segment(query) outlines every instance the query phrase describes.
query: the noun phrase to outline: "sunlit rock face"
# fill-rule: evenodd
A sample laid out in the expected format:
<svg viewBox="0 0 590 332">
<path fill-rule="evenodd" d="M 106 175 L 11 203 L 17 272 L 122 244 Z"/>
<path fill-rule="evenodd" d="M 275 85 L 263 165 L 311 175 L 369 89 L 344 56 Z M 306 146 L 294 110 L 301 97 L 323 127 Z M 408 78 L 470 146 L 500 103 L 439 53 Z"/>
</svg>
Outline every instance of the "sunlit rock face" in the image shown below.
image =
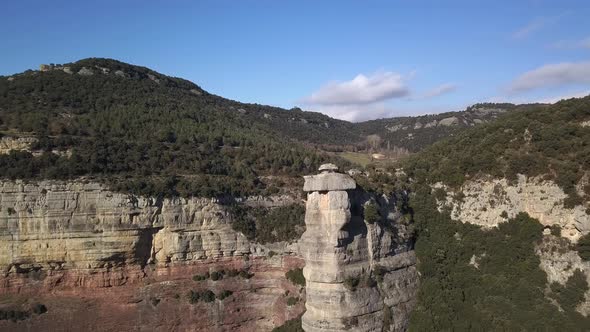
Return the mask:
<svg viewBox="0 0 590 332">
<path fill-rule="evenodd" d="M 400 215 L 386 197 L 380 197 L 382 210 L 381 214 L 387 216 L 385 223 L 365 223 L 362 214 L 362 206 L 372 197 L 356 188 L 354 180 L 348 175 L 336 173 L 334 167 L 321 167 L 322 174 L 305 177 L 304 190 L 308 192 L 305 221 L 307 229 L 299 243 L 299 250 L 305 261 L 304 274 L 306 281 L 306 311 L 302 318 L 302 325 L 305 331 L 397 331 L 406 329 L 409 315 L 414 303 L 414 297 L 417 287 L 417 274 L 415 266 L 415 257 L 410 240 L 399 237 L 402 232 L 394 232 L 383 224 L 389 224 L 392 229 L 397 229 L 396 221 Z"/>
<path fill-rule="evenodd" d="M 0 319 L 0 331 L 59 331 L 71 329 L 85 331 L 266 331 L 300 315 L 304 310 L 305 291 L 285 278 L 285 272 L 303 266 L 303 260 L 286 245 L 275 244 L 276 254 L 270 257 L 266 247 L 252 242 L 231 228 L 232 217 L 220 201 L 206 198 L 170 198 L 141 197 L 112 191 L 97 183 L 78 181 L 43 181 L 39 182 L 2 181 L 0 187 L 0 310 L 20 309 L 38 302 L 47 306 L 48 312 L 33 319 L 17 323 Z M 227 276 L 221 280 L 193 280 L 193 276 L 221 270 L 247 271 L 251 277 Z M 207 302 L 190 303 L 188 295 L 190 291 L 203 292 L 208 290 L 219 296 L 224 291 L 233 292 L 228 298 Z M 255 198 L 244 203 L 253 205 L 272 206 L 291 203 L 285 196 L 274 199 Z M 298 298 L 297 303 L 288 305 L 289 297 Z"/>
<path fill-rule="evenodd" d="M 568 197 L 564 192 L 555 182 L 538 178 L 530 178 L 520 174 L 517 180 L 512 183 L 505 179 L 487 179 L 468 181 L 459 189 L 455 192 L 451 191 L 442 183 L 438 183 L 433 186 L 434 190 L 443 190 L 446 197 L 438 201 L 440 212 L 445 208 L 450 208 L 452 219 L 488 227 L 495 227 L 500 223 L 505 222 L 514 217 L 521 212 L 525 212 L 545 226 L 559 225 L 562 230 L 561 235 L 573 242 L 577 241 L 581 236 L 590 232 L 590 216 L 586 212 L 586 206 L 580 205 L 570 208 L 564 207 L 563 201 Z M 462 199 L 456 199 L 458 193 Z"/>
</svg>

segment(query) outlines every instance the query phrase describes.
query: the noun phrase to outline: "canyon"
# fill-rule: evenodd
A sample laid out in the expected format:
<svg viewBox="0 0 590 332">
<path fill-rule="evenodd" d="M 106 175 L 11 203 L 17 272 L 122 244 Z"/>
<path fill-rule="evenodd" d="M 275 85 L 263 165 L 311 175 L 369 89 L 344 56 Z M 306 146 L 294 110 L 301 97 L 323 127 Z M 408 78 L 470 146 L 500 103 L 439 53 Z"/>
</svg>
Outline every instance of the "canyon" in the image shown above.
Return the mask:
<svg viewBox="0 0 590 332">
<path fill-rule="evenodd" d="M 110 191 L 102 185 L 91 181 L 3 181 L 0 185 L 0 291 L 2 298 L 0 309 L 26 310 L 36 303 L 44 303 L 48 312 L 16 323 L 0 319 L 0 328 L 21 331 L 40 329 L 59 331 L 74 327 L 78 330 L 119 331 L 124 330 L 189 331 L 257 331 L 270 330 L 300 316 L 307 309 L 302 324 L 307 331 L 319 331 L 332 328 L 374 331 L 383 329 L 394 331 L 407 329 L 409 312 L 414 304 L 418 278 L 411 236 L 404 233 L 407 225 L 396 224 L 402 217 L 395 202 L 386 197 L 374 197 L 356 187 L 354 180 L 347 175 L 332 172 L 310 177 L 304 186 L 308 193 L 306 219 L 307 231 L 299 242 L 262 245 L 249 240 L 231 227 L 233 217 L 225 203 L 215 198 L 164 198 L 144 197 Z M 362 216 L 363 204 L 377 199 L 384 219 L 398 226 L 391 230 L 380 223 L 367 223 Z M 294 197 L 247 198 L 240 203 L 249 205 L 279 206 L 294 202 Z M 307 283 L 304 287 L 288 279 L 285 274 L 303 267 Z M 192 301 L 189 297 L 210 291 L 217 296 L 213 301 Z M 356 277 L 358 286 L 345 285 Z M 317 180 L 310 188 L 309 179 Z"/>
</svg>

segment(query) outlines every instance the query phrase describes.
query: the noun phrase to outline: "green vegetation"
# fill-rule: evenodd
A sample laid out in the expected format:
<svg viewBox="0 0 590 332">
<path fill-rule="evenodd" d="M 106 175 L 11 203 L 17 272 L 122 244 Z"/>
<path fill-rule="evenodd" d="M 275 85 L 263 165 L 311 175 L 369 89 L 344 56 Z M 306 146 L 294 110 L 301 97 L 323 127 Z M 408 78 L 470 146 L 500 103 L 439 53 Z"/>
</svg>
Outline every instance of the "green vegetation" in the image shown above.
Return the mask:
<svg viewBox="0 0 590 332">
<path fill-rule="evenodd" d="M 565 311 L 560 311 L 545 294 L 547 279 L 545 272 L 539 267 L 540 261 L 535 252 L 535 244 L 542 239 L 543 226 L 537 221 L 522 213 L 491 230 L 483 230 L 477 226 L 452 220 L 447 213 L 438 212 L 434 198 L 428 185 L 417 183 L 414 188 L 415 193 L 412 205 L 418 236 L 416 244 L 421 279 L 417 306 L 411 316 L 410 329 L 418 331 L 437 330 L 485 330 L 492 326 L 499 330 L 587 330 L 590 326 L 590 320 L 571 309 L 580 300 L 569 293 L 556 296 L 569 305 L 561 306 Z M 477 268 L 469 263 L 473 256 L 480 257 Z M 574 286 L 566 286 L 567 290 L 583 288 L 577 280 Z M 554 287 L 554 292 L 565 293 Z"/>
<path fill-rule="evenodd" d="M 290 111 L 259 105 L 242 104 L 207 93 L 191 82 L 162 75 L 145 68 L 106 59 L 86 59 L 67 65 L 75 71 L 85 67 L 94 71 L 94 75 L 68 74 L 60 70 L 41 72 L 29 72 L 14 76 L 15 80 L 0 79 L 0 131 L 33 135 L 39 139 L 33 148 L 46 152 L 37 158 L 28 152 L 15 152 L 0 156 L 0 175 L 12 179 L 66 179 L 83 176 L 90 176 L 109 184 L 113 189 L 142 195 L 189 196 L 207 196 L 264 194 L 270 185 L 259 180 L 264 175 L 294 176 L 314 172 L 322 162 L 333 159 L 327 155 L 305 147 L 296 141 L 329 142 L 331 138 L 325 132 L 326 122 L 334 135 L 333 142 L 357 140 L 347 129 L 351 124 L 316 113 Z M 52 150 L 71 151 L 71 157 L 54 154 Z M 109 68 L 109 74 L 102 74 L 98 67 Z M 124 75 L 114 74 L 120 69 Z M 150 75 L 160 81 L 151 80 Z"/>
<path fill-rule="evenodd" d="M 399 117 L 387 119 L 379 119 L 358 123 L 356 128 L 361 134 L 368 135 L 376 135 L 381 139 L 377 147 L 382 149 L 388 146 L 399 148 L 413 152 L 418 152 L 430 145 L 444 138 L 454 136 L 461 132 L 482 121 L 493 121 L 498 116 L 502 116 L 505 112 L 513 113 L 529 107 L 528 105 L 517 106 L 512 104 L 499 104 L 485 103 L 471 106 L 462 112 L 451 112 L 413 117 Z M 451 125 L 446 126 L 438 124 L 442 119 L 456 118 L 457 120 Z M 479 112 L 477 108 L 483 108 L 488 111 Z"/>
<path fill-rule="evenodd" d="M 579 255 L 583 261 L 589 261 L 590 259 L 590 233 L 588 233 L 580 238 L 577 243 L 575 247 Z"/>
<path fill-rule="evenodd" d="M 357 276 L 349 276 L 345 278 L 344 282 L 344 286 L 350 291 L 354 291 L 358 288 L 364 288 L 375 287 L 377 284 L 373 278 L 370 273 L 362 273 Z"/>
<path fill-rule="evenodd" d="M 338 153 L 338 156 L 354 164 L 360 165 L 360 166 L 364 167 L 371 163 L 371 157 L 366 153 L 351 152 L 347 151 L 348 152 L 344 152 Z"/>
<path fill-rule="evenodd" d="M 220 271 L 213 271 L 212 273 L 211 271 L 210 278 L 213 282 L 214 281 L 222 280 L 224 276 L 224 274 Z"/>
<path fill-rule="evenodd" d="M 554 225 L 552 225 L 550 230 L 552 235 L 555 236 L 560 237 L 561 235 L 562 230 L 560 225 L 556 224 Z"/>
<path fill-rule="evenodd" d="M 373 273 L 375 277 L 376 281 L 380 283 L 383 282 L 384 275 L 387 273 L 387 269 L 384 267 L 380 265 L 375 265 L 373 272 Z"/>
<path fill-rule="evenodd" d="M 372 224 L 376 222 L 379 222 L 382 218 L 379 212 L 379 210 L 376 202 L 372 201 L 371 201 L 364 205 L 364 218 L 368 223 Z"/>
<path fill-rule="evenodd" d="M 580 270 L 576 269 L 571 277 L 567 281 L 565 286 L 560 285 L 559 283 L 553 283 L 551 286 L 552 294 L 559 304 L 562 309 L 569 312 L 575 311 L 577 305 L 584 301 L 585 294 L 589 287 L 584 273 Z"/>
<path fill-rule="evenodd" d="M 47 307 L 43 304 L 37 303 L 32 306 L 30 310 L 20 310 L 10 309 L 6 308 L 0 309 L 0 321 L 5 320 L 9 320 L 15 322 L 25 320 L 31 318 L 32 314 L 39 315 L 43 314 L 47 312 Z"/>
<path fill-rule="evenodd" d="M 590 96 L 585 98 L 565 100 L 550 106 L 537 106 L 516 112 L 512 112 L 496 121 L 461 133 L 449 139 L 437 143 L 411 158 L 404 166 L 410 177 L 421 177 L 429 183 L 442 182 L 452 186 L 460 186 L 465 180 L 487 175 L 517 180 L 517 174 L 525 174 L 530 177 L 541 176 L 547 179 L 552 179 L 568 194 L 568 198 L 564 203 L 568 208 L 584 201 L 576 192 L 575 185 L 584 175 L 590 162 L 590 127 L 581 127 L 580 122 L 590 119 Z M 585 186 L 586 198 L 590 197 L 590 186 Z"/>
<path fill-rule="evenodd" d="M 223 300 L 229 297 L 233 294 L 233 292 L 228 290 L 224 290 L 219 294 L 218 298 L 221 300 Z"/>
<path fill-rule="evenodd" d="M 191 290 L 188 295 L 189 302 L 192 304 L 196 304 L 200 301 L 202 301 L 207 303 L 212 302 L 216 299 L 216 297 L 215 293 L 210 290 L 206 290 L 202 292 L 198 292 L 193 290 Z"/>
<path fill-rule="evenodd" d="M 301 285 L 299 286 L 305 287 L 306 283 L 302 268 L 297 268 L 289 271 L 285 274 L 286 278 L 296 285 Z"/>
<path fill-rule="evenodd" d="M 297 301 L 298 303 L 300 299 L 297 297 L 288 297 L 286 302 L 288 306 L 292 306 L 296 304 L 297 304 Z"/>
<path fill-rule="evenodd" d="M 191 278 L 195 281 L 201 281 L 206 280 L 210 278 L 210 276 L 209 272 L 204 273 L 206 274 L 200 275 L 196 275 Z"/>
<path fill-rule="evenodd" d="M 305 225 L 304 221 L 305 209 L 302 205 L 296 204 L 272 208 L 250 207 L 236 204 L 229 209 L 234 219 L 231 225 L 233 229 L 243 234 L 250 240 L 254 240 L 262 244 L 283 241 L 292 241 L 300 238 L 305 230 Z"/>
<path fill-rule="evenodd" d="M 234 269 L 229 269 L 227 270 L 223 269 L 211 272 L 207 272 L 201 275 L 196 275 L 192 277 L 192 281 L 203 281 L 209 279 L 213 281 L 217 281 L 221 280 L 225 277 L 231 278 L 238 277 L 246 279 L 250 279 L 250 278 L 255 275 L 251 273 L 245 268 L 240 270 Z"/>
<path fill-rule="evenodd" d="M 285 322 L 282 326 L 274 328 L 271 332 L 304 332 L 301 325 L 301 317 L 297 317 L 297 318 L 292 319 Z"/>
</svg>

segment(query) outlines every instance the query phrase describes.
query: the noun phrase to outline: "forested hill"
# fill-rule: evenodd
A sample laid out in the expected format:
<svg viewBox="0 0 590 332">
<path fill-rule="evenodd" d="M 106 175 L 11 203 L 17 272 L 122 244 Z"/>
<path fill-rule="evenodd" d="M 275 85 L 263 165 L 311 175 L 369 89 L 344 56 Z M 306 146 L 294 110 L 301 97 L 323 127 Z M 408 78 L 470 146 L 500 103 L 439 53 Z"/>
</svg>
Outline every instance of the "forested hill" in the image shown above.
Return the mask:
<svg viewBox="0 0 590 332">
<path fill-rule="evenodd" d="M 417 152 L 434 143 L 444 138 L 456 135 L 465 130 L 478 125 L 494 121 L 505 114 L 543 106 L 538 104 L 517 105 L 505 103 L 480 103 L 469 107 L 465 110 L 461 111 L 410 117 L 400 117 L 374 120 L 356 124 L 361 135 L 379 135 L 383 143 L 404 148 L 412 152 Z"/>
<path fill-rule="evenodd" d="M 564 100 L 555 104 L 511 113 L 495 121 L 463 132 L 439 142 L 408 158 L 403 164 L 407 177 L 412 179 L 411 211 L 417 234 L 416 248 L 421 278 L 417 304 L 412 314 L 410 330 L 421 331 L 443 330 L 447 331 L 488 330 L 493 326 L 495 330 L 508 331 L 590 331 L 590 317 L 581 308 L 587 306 L 588 268 L 574 268 L 566 258 L 585 260 L 584 267 L 590 259 L 590 234 L 587 233 L 574 244 L 562 237 L 562 227 L 567 226 L 563 218 L 552 224 L 550 234 L 542 232 L 549 219 L 548 212 L 539 212 L 545 219 L 543 224 L 522 211 L 510 217 L 504 210 L 505 220 L 496 227 L 485 229 L 476 225 L 481 214 L 451 218 L 451 210 L 439 206 L 438 202 L 445 199 L 445 190 L 432 190 L 435 183 L 442 183 L 455 190 L 454 200 L 479 200 L 483 202 L 483 211 L 491 211 L 505 193 L 501 184 L 493 189 L 498 195 L 489 200 L 483 197 L 466 197 L 460 189 L 467 180 L 478 180 L 489 183 L 494 179 L 507 179 L 514 184 L 519 174 L 553 181 L 567 193 L 567 198 L 553 204 L 553 208 L 585 209 L 585 216 L 579 216 L 580 230 L 585 231 L 590 215 L 590 97 Z M 522 199 L 546 192 L 540 188 L 519 192 Z M 550 272 L 566 276 L 562 283 L 555 282 L 550 276 Z M 560 264 L 568 265 L 563 270 L 548 268 Z M 472 205 L 465 205 L 473 213 L 477 208 Z M 533 206 L 547 199 L 540 196 Z M 542 259 L 552 263 L 542 265 Z M 519 205 L 513 199 L 510 204 Z"/>
<path fill-rule="evenodd" d="M 353 125 L 315 113 L 291 111 L 265 106 L 239 103 L 210 94 L 191 82 L 166 76 L 144 68 L 106 59 L 88 59 L 65 65 L 42 66 L 40 70 L 0 78 L 0 130 L 5 136 L 30 138 L 35 142 L 26 150 L 0 155 L 0 173 L 2 177 L 28 179 L 58 179 L 85 176 L 107 181 L 115 189 L 145 194 L 154 194 L 212 196 L 220 194 L 244 195 L 274 192 L 286 186 L 282 183 L 263 182 L 261 178 L 271 176 L 297 176 L 315 171 L 319 164 L 327 160 L 326 155 L 295 142 L 300 141 L 354 142 L 359 138 L 349 128 Z"/>
<path fill-rule="evenodd" d="M 4 127 L 13 126 L 31 132 L 50 121 L 53 125 L 49 130 L 49 134 L 58 135 L 66 131 L 76 131 L 85 129 L 75 127 L 75 120 L 67 122 L 58 118 L 68 114 L 103 113 L 117 107 L 132 107 L 155 111 L 161 107 L 166 107 L 170 112 L 189 108 L 199 113 L 201 120 L 213 121 L 221 119 L 229 121 L 240 121 L 266 131 L 290 138 L 313 143 L 342 144 L 358 142 L 360 138 L 352 123 L 331 118 L 320 113 L 304 112 L 296 107 L 289 112 L 280 108 L 256 104 L 241 103 L 211 94 L 192 82 L 183 79 L 166 76 L 144 67 L 136 66 L 110 59 L 91 58 L 64 65 L 42 65 L 40 71 L 29 71 L 8 77 L 3 77 L 0 81 L 0 106 L 3 112 L 13 113 L 7 117 L 3 116 L 8 122 L 3 123 Z M 155 131 L 150 131 L 150 135 L 157 134 L 166 135 L 166 128 L 162 127 Z M 42 110 L 45 116 L 36 116 Z"/>
<path fill-rule="evenodd" d="M 238 195 L 274 192 L 286 186 L 282 182 L 270 183 L 271 176 L 297 177 L 315 171 L 319 163 L 329 160 L 340 163 L 335 157 L 325 154 L 324 150 L 392 149 L 397 148 L 418 151 L 445 137 L 452 136 L 479 123 L 488 122 L 507 113 L 529 107 L 506 104 L 480 104 L 461 112 L 407 118 L 385 119 L 356 124 L 334 119 L 319 113 L 305 112 L 297 108 L 289 110 L 264 105 L 240 103 L 211 94 L 192 82 L 164 75 L 146 68 L 109 59 L 92 58 L 62 65 L 42 65 L 39 70 L 0 77 L 0 133 L 8 137 L 26 139 L 31 145 L 0 156 L 0 173 L 4 178 L 39 179 L 60 179 L 84 176 L 104 179 L 115 189 L 146 194 L 195 195 L 213 196 L 223 192 Z M 379 137 L 368 146 L 368 136 Z"/>
</svg>

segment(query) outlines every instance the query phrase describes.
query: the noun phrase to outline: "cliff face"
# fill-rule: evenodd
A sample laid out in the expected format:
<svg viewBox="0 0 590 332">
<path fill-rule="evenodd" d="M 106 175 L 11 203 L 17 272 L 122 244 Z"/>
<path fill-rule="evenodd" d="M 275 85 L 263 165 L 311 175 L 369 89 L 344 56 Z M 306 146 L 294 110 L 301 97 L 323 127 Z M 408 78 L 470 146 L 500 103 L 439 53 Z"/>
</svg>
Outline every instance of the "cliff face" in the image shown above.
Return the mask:
<svg viewBox="0 0 590 332">
<path fill-rule="evenodd" d="M 590 262 L 583 261 L 575 250 L 575 244 L 580 237 L 590 232 L 590 216 L 587 212 L 587 206 L 579 205 L 572 208 L 565 208 L 563 202 L 567 196 L 559 186 L 551 181 L 546 181 L 539 178 L 529 178 L 520 174 L 516 183 L 510 183 L 505 179 L 500 179 L 473 181 L 466 182 L 458 193 L 450 191 L 443 185 L 437 183 L 434 190 L 443 190 L 445 196 L 438 201 L 440 210 L 449 208 L 453 219 L 483 226 L 488 228 L 496 226 L 521 212 L 525 212 L 545 226 L 544 237 L 535 250 L 540 259 L 540 267 L 547 275 L 548 288 L 553 282 L 565 285 L 576 270 L 581 270 L 590 285 Z M 586 291 L 584 301 L 576 308 L 580 313 L 586 316 L 590 314 L 590 291 Z M 559 226 L 561 230 L 559 236 L 551 235 L 551 226 Z M 580 189 L 579 194 L 585 195 Z"/>
<path fill-rule="evenodd" d="M 461 198 L 457 199 L 457 193 L 451 192 L 445 192 L 446 197 L 439 202 L 440 208 L 447 207 L 451 209 L 451 217 L 456 220 L 460 220 L 486 227 L 493 227 L 515 216 L 520 212 L 526 212 L 532 217 L 537 219 L 545 226 L 558 225 L 562 228 L 562 236 L 575 241 L 582 235 L 590 232 L 590 217 L 586 212 L 586 206 L 580 205 L 571 208 L 563 207 L 563 201 L 567 196 L 559 186 L 553 182 L 519 175 L 517 183 L 511 184 L 505 179 L 497 179 L 486 181 L 470 181 L 463 185 L 459 193 Z M 447 191 L 445 187 L 440 184 L 434 187 Z"/>
<path fill-rule="evenodd" d="M 169 330 L 171 326 L 178 330 L 267 330 L 301 314 L 303 302 L 290 306 L 286 304 L 286 293 L 299 294 L 302 290 L 285 279 L 284 272 L 302 265 L 302 261 L 283 246 L 281 255 L 269 258 L 265 247 L 251 243 L 241 234 L 234 232 L 230 226 L 231 219 L 223 206 L 213 199 L 161 199 L 138 197 L 112 192 L 94 183 L 72 182 L 42 182 L 28 184 L 19 181 L 0 183 L 0 291 L 12 300 L 1 305 L 23 306 L 30 301 L 44 302 L 49 309 L 48 313 L 23 323 L 0 322 L 13 330 L 48 328 L 61 329 L 68 326 L 105 331 L 142 329 Z M 186 294 L 191 290 L 197 292 L 211 290 L 219 297 L 214 302 L 190 304 Z M 221 280 L 192 280 L 193 276 L 221 270 L 234 271 Z M 233 292 L 228 298 L 218 299 L 223 291 Z"/>
<path fill-rule="evenodd" d="M 370 199 L 369 195 L 359 190 L 355 190 L 355 184 L 350 176 L 329 171 L 319 175 L 307 177 L 304 188 L 309 192 L 306 209 L 306 230 L 300 242 L 300 251 L 305 260 L 304 275 L 306 279 L 306 311 L 302 318 L 303 329 L 307 331 L 325 331 L 348 330 L 360 331 L 403 330 L 407 327 L 408 314 L 414 303 L 414 296 L 417 286 L 417 274 L 415 266 L 415 256 L 409 239 L 404 239 L 391 230 L 378 223 L 369 223 L 364 221 L 361 212 L 364 203 Z M 385 199 L 381 198 L 382 215 L 389 217 L 388 223 L 400 219 L 395 213 L 395 205 L 388 206 Z"/>
</svg>

